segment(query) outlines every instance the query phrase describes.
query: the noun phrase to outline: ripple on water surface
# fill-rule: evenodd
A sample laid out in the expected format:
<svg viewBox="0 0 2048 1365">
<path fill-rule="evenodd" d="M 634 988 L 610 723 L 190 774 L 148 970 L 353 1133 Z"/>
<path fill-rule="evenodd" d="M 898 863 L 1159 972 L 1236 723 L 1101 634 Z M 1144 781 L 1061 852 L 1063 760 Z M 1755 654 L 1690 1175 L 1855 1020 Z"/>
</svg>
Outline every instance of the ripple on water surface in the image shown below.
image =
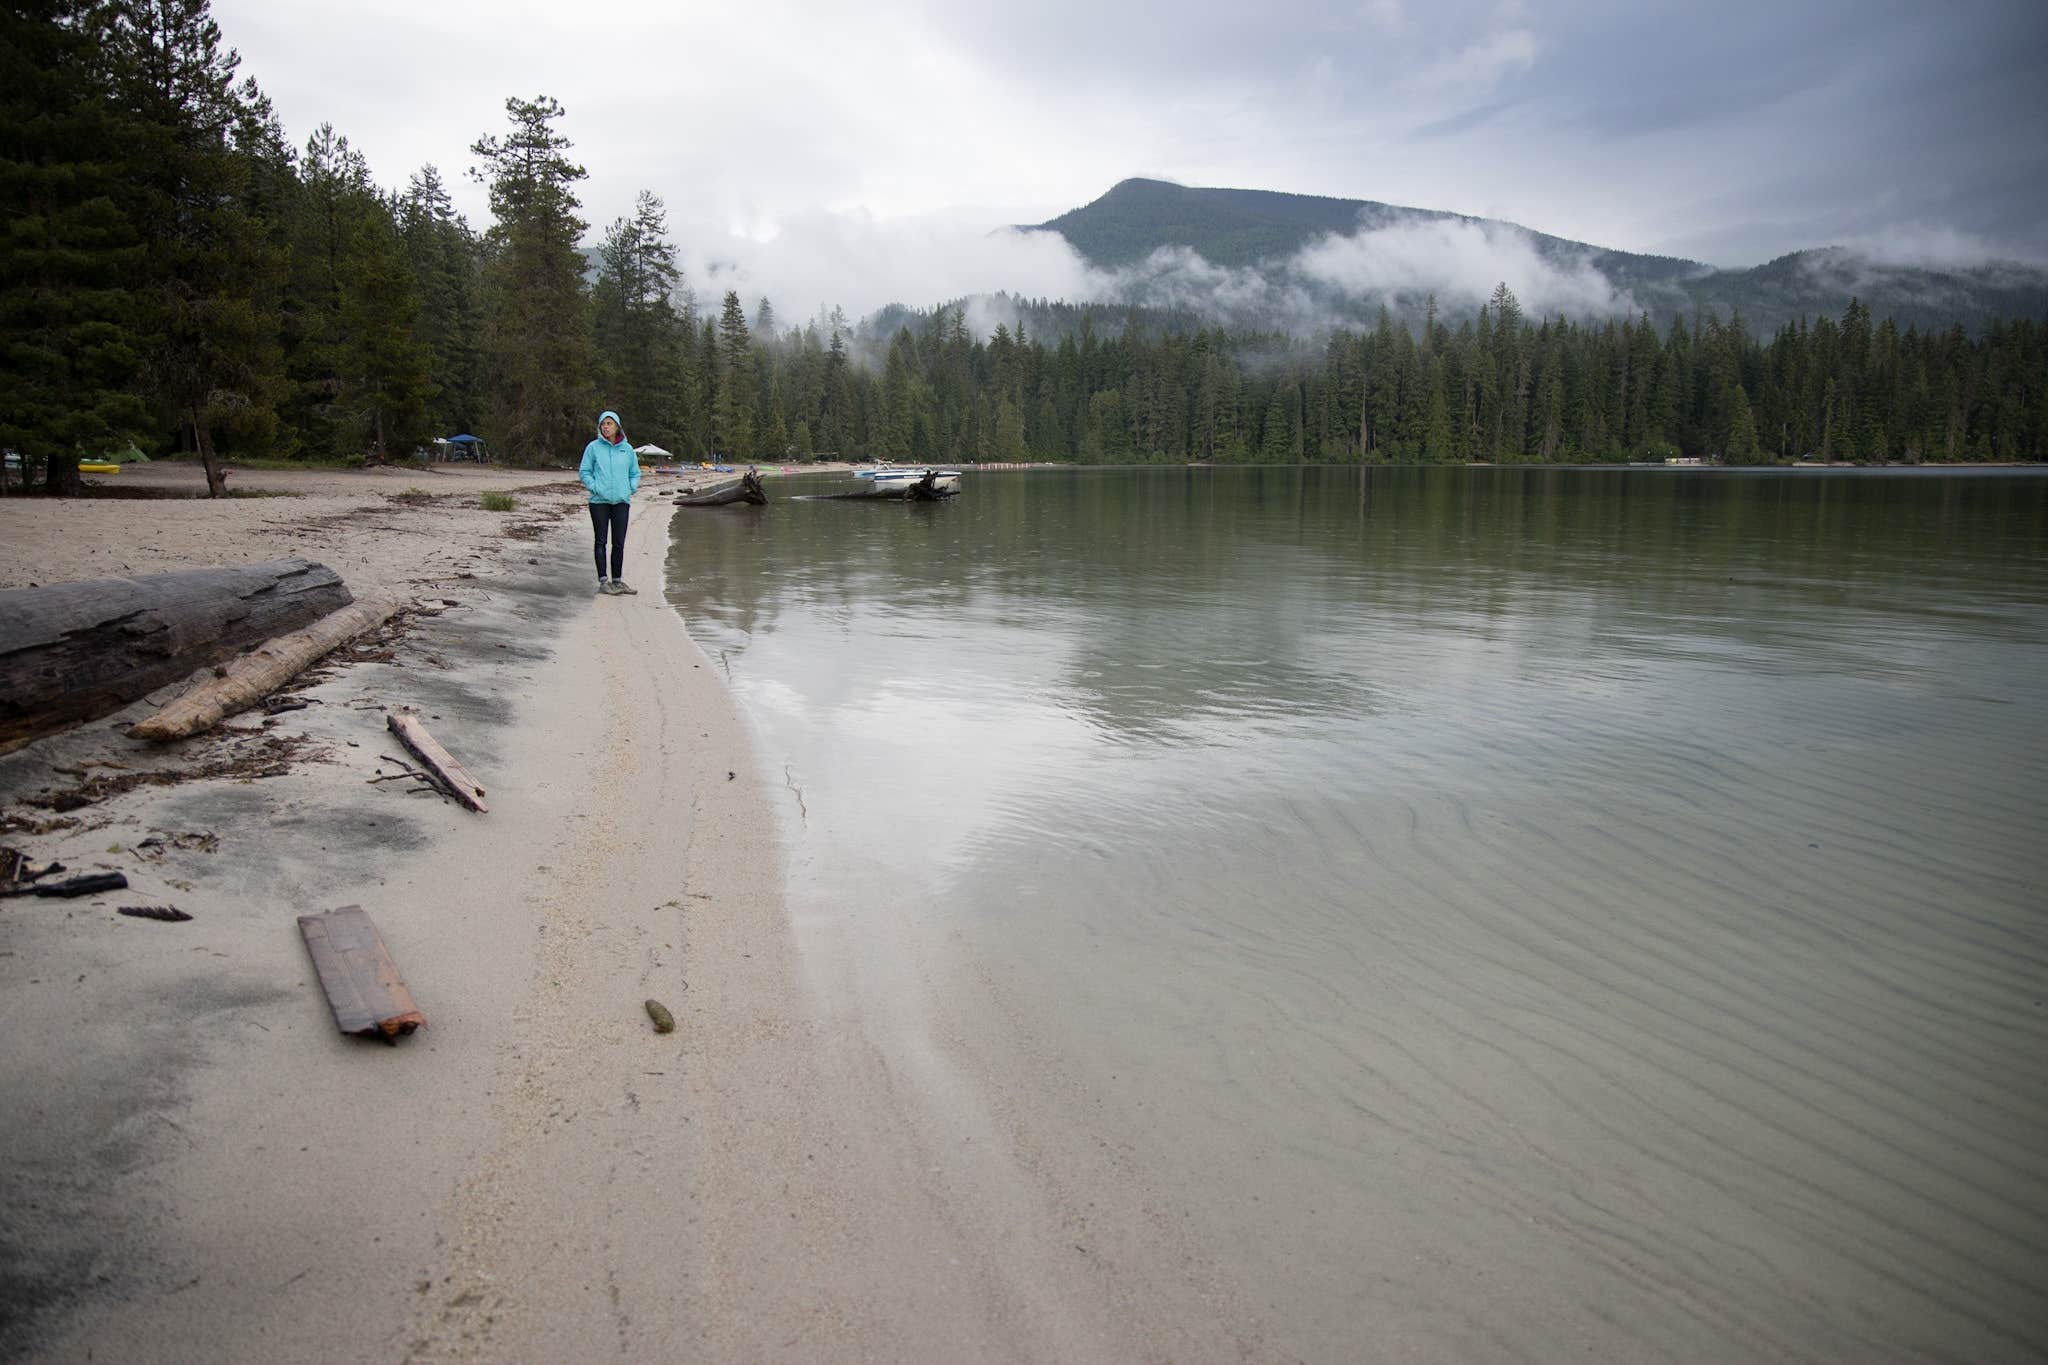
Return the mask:
<svg viewBox="0 0 2048 1365">
<path fill-rule="evenodd" d="M 1097 1235 L 1167 1217 L 1192 1251 L 1187 1283 L 1230 1302 L 1257 1354 L 1323 1357 L 2038 1357 L 2048 1350 L 2048 936 L 2039 814 L 2048 791 L 2048 737 L 2024 715 L 2048 670 L 2048 480 L 1837 482 L 1512 471 L 1170 470 L 975 476 L 955 504 L 916 509 L 792 503 L 743 519 L 679 521 L 671 572 L 679 605 L 754 717 L 766 771 L 803 786 L 807 815 L 790 833 L 795 912 L 911 925 L 933 1009 L 994 1020 L 953 1061 L 1028 1147 L 1129 1180 L 1131 1206 L 1096 1211 Z M 904 977 L 877 958 L 854 968 L 899 989 Z"/>
</svg>

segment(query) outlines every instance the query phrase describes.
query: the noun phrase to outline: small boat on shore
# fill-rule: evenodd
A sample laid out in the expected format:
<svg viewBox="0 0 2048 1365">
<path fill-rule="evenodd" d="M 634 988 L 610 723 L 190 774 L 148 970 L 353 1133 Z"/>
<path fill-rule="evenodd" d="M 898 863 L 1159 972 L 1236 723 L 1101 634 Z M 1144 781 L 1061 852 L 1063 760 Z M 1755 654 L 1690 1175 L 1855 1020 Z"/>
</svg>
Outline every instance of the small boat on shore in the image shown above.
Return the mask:
<svg viewBox="0 0 2048 1365">
<path fill-rule="evenodd" d="M 959 493 L 959 476 L 957 472 L 925 468 L 900 470 L 856 471 L 860 486 L 850 491 L 813 495 L 820 500 L 837 500 L 937 501 Z"/>
<path fill-rule="evenodd" d="M 754 470 L 748 470 L 738 477 L 684 490 L 677 495 L 676 504 L 682 506 L 720 506 L 741 503 L 765 505 L 768 500 L 759 476 Z"/>
</svg>

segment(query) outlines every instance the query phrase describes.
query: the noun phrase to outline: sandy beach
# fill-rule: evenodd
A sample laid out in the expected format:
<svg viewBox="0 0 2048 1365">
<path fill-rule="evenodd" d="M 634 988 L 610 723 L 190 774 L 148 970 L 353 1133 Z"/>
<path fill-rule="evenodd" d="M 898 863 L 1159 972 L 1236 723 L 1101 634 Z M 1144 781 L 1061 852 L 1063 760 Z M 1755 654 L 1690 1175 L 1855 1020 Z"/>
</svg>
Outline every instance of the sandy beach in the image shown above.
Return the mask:
<svg viewBox="0 0 2048 1365">
<path fill-rule="evenodd" d="M 4 1083 L 0 1355 L 57 1360 L 768 1359 L 1010 1359 L 1236 1355 L 1241 1345 L 1165 1319 L 1177 1295 L 1136 1310 L 1079 1253 L 1046 1183 L 1011 1154 L 939 1151 L 946 1109 L 804 990 L 781 897 L 771 792 L 750 776 L 744 723 L 660 590 L 669 504 L 644 486 L 629 545 L 634 598 L 594 598 L 580 492 L 558 475 L 472 469 L 450 474 L 248 474 L 236 482 L 296 495 L 226 501 L 0 501 L 0 582 L 7 586 L 302 554 L 338 569 L 356 593 L 400 589 L 422 609 L 380 647 L 323 670 L 301 711 L 234 718 L 218 733 L 152 752 L 119 732 L 143 704 L 0 758 L 7 844 L 75 870 L 122 870 L 130 889 L 74 901 L 0 901 L 0 1021 Z M 370 912 L 429 1023 L 393 1047 L 337 1034 L 294 918 L 352 903 Z M 487 816 L 398 780 L 385 708 L 409 703 L 489 790 Z M 224 775 L 135 788 L 59 816 L 46 798 L 95 777 L 209 763 Z M 173 905 L 194 916 L 180 925 L 119 916 L 118 904 Z M 678 1031 L 655 1034 L 642 1007 L 650 997 L 670 1006 Z M 515 490 L 516 513 L 481 511 L 477 493 Z"/>
</svg>

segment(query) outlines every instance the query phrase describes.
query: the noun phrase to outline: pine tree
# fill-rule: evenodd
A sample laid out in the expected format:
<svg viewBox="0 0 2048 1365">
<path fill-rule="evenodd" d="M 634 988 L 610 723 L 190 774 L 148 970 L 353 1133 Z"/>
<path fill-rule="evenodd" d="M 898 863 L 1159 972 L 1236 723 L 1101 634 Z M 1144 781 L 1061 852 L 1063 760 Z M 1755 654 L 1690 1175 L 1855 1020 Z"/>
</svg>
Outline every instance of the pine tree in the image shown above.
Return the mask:
<svg viewBox="0 0 2048 1365">
<path fill-rule="evenodd" d="M 558 102 L 543 95 L 534 100 L 507 99 L 506 108 L 512 127 L 506 137 L 484 136 L 470 148 L 479 161 L 472 177 L 487 185 L 495 222 L 486 237 L 485 291 L 488 347 L 494 369 L 490 390 L 492 438 L 516 460 L 535 463 L 580 449 L 591 423 L 590 340 L 578 240 L 588 224 L 575 213 L 581 206 L 572 188 L 587 173 L 566 158 L 573 144 L 551 126 L 566 113 Z"/>
<path fill-rule="evenodd" d="M 824 365 L 821 417 L 820 453 L 826 458 L 849 459 L 854 457 L 854 402 L 848 357 L 841 329 L 835 326 L 831 329 Z"/>
<path fill-rule="evenodd" d="M 635 428 L 657 442 L 683 445 L 682 347 L 686 324 L 676 306 L 682 277 L 667 235 L 665 209 L 660 198 L 644 190 L 638 196 L 633 217 L 616 219 L 600 245 L 598 274 L 593 290 L 593 338 L 598 377 L 607 394 L 606 405 L 635 415 Z"/>
<path fill-rule="evenodd" d="M 714 420 L 714 446 L 724 458 L 745 461 L 753 456 L 756 396 L 754 360 L 749 330 L 737 292 L 728 290 L 725 295 L 718 327 L 717 372 Z"/>
<path fill-rule="evenodd" d="M 399 209 L 398 220 L 417 308 L 415 334 L 426 354 L 431 390 L 428 402 L 428 425 L 448 435 L 465 432 L 479 424 L 483 403 L 479 335 L 482 319 L 478 288 L 479 242 L 456 211 L 438 171 L 431 163 L 413 175 Z"/>
<path fill-rule="evenodd" d="M 1422 445 L 1422 456 L 1426 461 L 1449 462 L 1455 458 L 1454 436 L 1449 407 L 1445 394 L 1441 362 L 1432 360 L 1427 385 L 1429 390 L 1425 436 Z"/>
<path fill-rule="evenodd" d="M 225 493 L 225 480 L 216 451 L 217 433 L 262 440 L 272 433 L 284 376 L 275 305 L 285 262 L 247 206 L 250 161 L 236 141 L 266 126 L 267 105 L 252 81 L 234 85 L 239 55 L 223 48 L 206 0 L 120 0 L 112 7 L 109 39 L 120 97 L 135 117 L 140 143 L 130 210 L 144 226 L 148 246 L 146 272 L 157 296 L 151 312 L 158 332 L 146 366 L 147 387 L 165 417 L 186 424 L 202 459 L 211 496 Z"/>
<path fill-rule="evenodd" d="M 366 212 L 357 223 L 350 251 L 356 274 L 345 297 L 342 317 L 349 340 L 344 381 L 356 436 L 367 439 L 375 460 L 381 463 L 395 450 L 409 453 L 430 436 L 427 401 L 430 390 L 427 353 L 415 337 L 412 285 L 395 224 L 386 212 Z"/>
<path fill-rule="evenodd" d="M 366 161 L 326 123 L 307 140 L 300 185 L 292 209 L 287 373 L 292 383 L 287 413 L 303 444 L 317 455 L 354 456 L 368 449 L 377 461 L 386 459 L 392 447 L 409 450 L 427 437 L 430 353 L 418 338 L 415 285 L 393 206 L 373 185 Z"/>
<path fill-rule="evenodd" d="M 0 11 L 0 196 L 9 218 L 0 234 L 0 357 L 8 374 L 0 389 L 0 444 L 43 466 L 49 491 L 75 495 L 83 490 L 76 466 L 81 453 L 98 453 L 135 438 L 147 424 L 147 412 L 132 387 L 143 361 L 146 339 L 138 327 L 146 303 L 131 286 L 144 262 L 145 248 L 121 204 L 130 149 L 126 131 L 105 98 L 104 58 L 88 0 L 27 0 Z"/>
<path fill-rule="evenodd" d="M 1739 385 L 1733 386 L 1728 401 L 1730 423 L 1723 453 L 1724 462 L 1733 465 L 1749 465 L 1763 462 L 1763 453 L 1759 445 L 1751 406 L 1744 390 Z"/>
</svg>

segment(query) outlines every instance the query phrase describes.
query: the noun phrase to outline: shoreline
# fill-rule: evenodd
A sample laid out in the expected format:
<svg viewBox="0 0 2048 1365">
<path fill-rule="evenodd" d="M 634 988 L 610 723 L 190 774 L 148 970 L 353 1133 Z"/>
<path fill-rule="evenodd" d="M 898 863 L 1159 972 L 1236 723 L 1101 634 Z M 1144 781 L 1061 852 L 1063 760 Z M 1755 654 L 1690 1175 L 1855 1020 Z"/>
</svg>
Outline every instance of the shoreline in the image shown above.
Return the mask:
<svg viewBox="0 0 2048 1365">
<path fill-rule="evenodd" d="M 450 508 L 409 508 L 393 519 L 354 496 L 350 508 L 319 508 L 335 549 L 313 546 L 358 592 L 448 570 L 451 607 L 417 618 L 386 659 L 336 667 L 302 693 L 316 704 L 266 723 L 249 712 L 179 750 L 233 751 L 296 735 L 305 747 L 282 776 L 150 784 L 72 814 L 68 828 L 0 836 L 41 859 L 127 871 L 131 889 L 76 901 L 0 901 L 0 1001 L 6 1093 L 26 1098 L 0 1125 L 8 1150 L 0 1355 L 48 1358 L 471 1358 L 505 1353 L 586 1354 L 609 1338 L 622 1356 L 681 1349 L 680 1323 L 651 1312 L 629 1333 L 611 1302 L 673 1299 L 679 1230 L 690 1218 L 686 1188 L 666 1172 L 691 1154 L 691 1092 L 647 1072 L 678 1078 L 686 1034 L 655 1036 L 640 1002 L 664 998 L 687 1029 L 698 1022 L 682 961 L 694 877 L 742 928 L 694 931 L 705 944 L 740 938 L 779 912 L 773 857 L 729 863 L 694 832 L 747 828 L 758 792 L 738 782 L 740 729 L 659 590 L 666 518 L 653 503 L 628 542 L 642 596 L 593 600 L 582 520 L 559 516 L 496 572 Z M 369 910 L 429 1022 L 394 1048 L 337 1035 L 293 918 L 348 903 Z M 399 751 L 382 726 L 382 702 L 419 703 L 437 736 L 492 790 L 488 817 L 372 780 Z M 88 763 L 158 763 L 111 728 L 139 705 L 0 758 L 0 793 L 12 800 Z M 292 506 L 284 499 L 195 506 L 205 535 L 236 514 Z M 196 918 L 175 926 L 115 916 L 123 903 L 178 904 Z M 243 547 L 298 533 L 261 515 L 240 518 Z M 120 561 L 146 573 L 182 551 L 142 541 Z M 441 543 L 386 557 L 422 517 Z M 566 1285 L 557 1258 L 579 1241 L 573 1260 L 602 1274 Z M 73 548 L 89 562 L 112 549 L 104 535 Z M 49 571 L 9 555 L 8 581 Z M 628 796 L 656 803 L 658 819 L 633 819 Z"/>
<path fill-rule="evenodd" d="M 774 791 L 757 773 L 739 706 L 661 591 L 672 504 L 646 504 L 628 539 L 633 598 L 595 598 L 583 524 L 570 504 L 512 554 L 487 555 L 488 514 L 323 491 L 324 558 L 357 590 L 398 582 L 455 605 L 415 617 L 396 641 L 300 690 L 314 705 L 270 719 L 250 712 L 174 749 L 229 754 L 298 736 L 282 775 L 148 784 L 63 817 L 74 824 L 0 840 L 75 870 L 124 870 L 131 889 L 73 901 L 0 901 L 0 1086 L 28 1100 L 0 1119 L 10 1161 L 0 1181 L 0 1359 L 489 1359 L 1158 1358 L 1046 1205 L 1073 1190 L 1004 1147 L 968 1158 L 941 1146 L 961 1113 L 902 1074 L 858 1002 L 824 1000 L 789 923 Z M 338 1035 L 294 919 L 350 903 L 368 910 L 428 1022 L 394 1046 Z M 384 706 L 417 703 L 433 732 L 490 792 L 488 816 L 386 781 Z M 0 805 L 11 811 L 59 768 L 144 761 L 142 746 L 118 733 L 141 704 L 0 757 Z M 192 505 L 198 540 L 179 540 L 157 518 L 117 562 L 150 572 L 234 525 L 250 558 L 308 531 L 277 499 Z M 181 925 L 118 917 L 117 904 L 173 904 L 195 916 Z M 66 552 L 90 565 L 112 550 L 104 524 Z M 641 1003 L 652 997 L 673 1011 L 677 1032 L 654 1034 Z M 49 571 L 10 555 L 0 582 Z"/>
</svg>

